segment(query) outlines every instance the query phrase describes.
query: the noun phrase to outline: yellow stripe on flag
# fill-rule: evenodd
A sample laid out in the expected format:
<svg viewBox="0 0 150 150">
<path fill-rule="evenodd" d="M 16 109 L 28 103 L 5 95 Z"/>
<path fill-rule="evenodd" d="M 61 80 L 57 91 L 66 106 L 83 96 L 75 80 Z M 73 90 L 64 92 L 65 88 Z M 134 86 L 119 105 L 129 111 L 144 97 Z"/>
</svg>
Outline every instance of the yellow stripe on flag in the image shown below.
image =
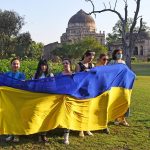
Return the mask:
<svg viewBox="0 0 150 150">
<path fill-rule="evenodd" d="M 0 87 L 0 134 L 26 135 L 50 130 L 58 127 L 71 129 L 74 130 L 98 130 L 106 128 L 109 121 L 113 120 L 118 117 L 123 115 L 127 110 L 130 103 L 130 99 L 132 90 L 122 88 L 118 87 L 114 87 L 100 95 L 94 98 L 82 100 L 76 99 L 67 95 L 50 94 L 29 92 L 27 91 L 2 86 L 4 87 Z"/>
</svg>

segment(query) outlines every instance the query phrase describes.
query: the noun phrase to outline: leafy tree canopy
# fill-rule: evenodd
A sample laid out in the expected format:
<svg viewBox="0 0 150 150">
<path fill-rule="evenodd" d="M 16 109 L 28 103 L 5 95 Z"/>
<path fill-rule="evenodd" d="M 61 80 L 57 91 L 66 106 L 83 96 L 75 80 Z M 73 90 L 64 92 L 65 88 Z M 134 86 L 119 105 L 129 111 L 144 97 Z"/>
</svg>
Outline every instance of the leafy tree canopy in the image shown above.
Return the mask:
<svg viewBox="0 0 150 150">
<path fill-rule="evenodd" d="M 10 37 L 12 36 L 16 36 L 17 35 L 24 24 L 24 18 L 20 16 L 19 15 L 19 14 L 13 11 L 3 10 L 5 11 L 0 10 L 0 34 L 2 35 L 6 35 Z"/>
<path fill-rule="evenodd" d="M 104 52 L 107 52 L 107 48 L 99 43 L 95 38 L 90 37 L 86 37 L 82 40 L 80 40 L 74 43 L 68 44 L 62 44 L 62 46 L 53 50 L 52 53 L 54 55 L 58 56 L 62 58 L 66 58 L 65 57 L 73 59 L 81 58 L 83 54 L 84 54 L 86 50 L 90 50 L 95 51 L 97 55 Z"/>
<path fill-rule="evenodd" d="M 13 11 L 3 10 L 5 11 L 0 10 L 0 57 L 2 58 L 6 58 L 12 56 L 18 56 L 22 58 L 24 57 L 28 57 L 37 58 L 41 57 L 42 53 L 43 45 L 42 43 L 37 43 L 33 41 L 29 32 L 21 33 L 20 32 L 20 31 L 24 24 L 24 18 L 20 16 L 17 12 Z"/>
</svg>

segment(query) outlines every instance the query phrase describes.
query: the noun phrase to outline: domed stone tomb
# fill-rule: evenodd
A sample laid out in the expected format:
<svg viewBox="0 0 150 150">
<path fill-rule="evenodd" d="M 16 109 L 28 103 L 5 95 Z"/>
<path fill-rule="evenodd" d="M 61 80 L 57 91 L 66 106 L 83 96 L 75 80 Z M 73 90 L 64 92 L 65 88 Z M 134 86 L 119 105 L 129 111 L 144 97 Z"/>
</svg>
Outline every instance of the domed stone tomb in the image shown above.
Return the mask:
<svg viewBox="0 0 150 150">
<path fill-rule="evenodd" d="M 96 25 L 94 19 L 84 11 L 82 9 L 79 11 L 69 19 L 68 23 L 68 27 L 66 28 L 66 32 L 62 34 L 61 39 L 61 43 L 67 43 L 69 42 L 74 43 L 76 41 L 81 40 L 86 37 L 93 37 L 97 39 L 101 44 L 105 44 L 105 33 L 96 33 Z"/>
</svg>

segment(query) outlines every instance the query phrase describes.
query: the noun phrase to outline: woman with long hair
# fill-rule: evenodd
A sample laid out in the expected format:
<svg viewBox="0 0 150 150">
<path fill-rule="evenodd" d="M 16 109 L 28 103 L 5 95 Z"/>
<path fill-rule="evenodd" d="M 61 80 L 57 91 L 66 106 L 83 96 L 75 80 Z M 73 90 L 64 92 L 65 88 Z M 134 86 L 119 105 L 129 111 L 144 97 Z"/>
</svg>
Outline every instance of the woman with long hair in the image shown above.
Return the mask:
<svg viewBox="0 0 150 150">
<path fill-rule="evenodd" d="M 33 78 L 34 79 L 42 79 L 48 77 L 54 77 L 53 73 L 50 73 L 49 71 L 49 67 L 47 61 L 45 59 L 41 59 L 38 64 L 36 72 Z M 46 132 L 41 132 L 43 133 L 39 133 L 39 142 L 48 142 L 48 140 L 46 136 Z"/>
<path fill-rule="evenodd" d="M 38 64 L 36 72 L 33 78 L 34 79 L 40 79 L 48 77 L 53 77 L 54 75 L 53 74 L 49 72 L 49 67 L 47 61 L 45 59 L 41 59 Z"/>
<path fill-rule="evenodd" d="M 96 66 L 102 66 L 107 65 L 108 61 L 108 59 L 109 59 L 107 54 L 101 53 L 103 54 L 100 54 L 98 59 L 97 60 Z"/>
<path fill-rule="evenodd" d="M 92 62 L 95 56 L 95 52 L 91 51 L 92 50 L 87 50 L 82 57 L 81 61 L 76 65 L 75 71 L 77 72 L 88 71 L 95 66 L 94 65 Z M 82 131 L 80 131 L 79 134 L 80 137 L 84 137 L 84 132 Z M 92 136 L 94 135 L 89 131 L 86 131 L 87 135 Z"/>
<path fill-rule="evenodd" d="M 95 54 L 95 52 L 88 50 L 84 53 L 84 54 L 81 60 L 76 66 L 75 71 L 78 72 L 87 71 L 93 67 L 94 67 L 94 64 L 92 62 L 94 58 Z"/>
</svg>

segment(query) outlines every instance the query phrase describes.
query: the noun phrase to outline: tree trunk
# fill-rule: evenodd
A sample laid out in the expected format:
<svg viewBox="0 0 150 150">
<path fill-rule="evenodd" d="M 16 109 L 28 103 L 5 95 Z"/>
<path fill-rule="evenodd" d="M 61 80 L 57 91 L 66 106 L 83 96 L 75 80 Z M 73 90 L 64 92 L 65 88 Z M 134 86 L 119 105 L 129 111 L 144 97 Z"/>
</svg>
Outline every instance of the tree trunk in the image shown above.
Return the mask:
<svg viewBox="0 0 150 150">
<path fill-rule="evenodd" d="M 126 51 L 126 63 L 129 68 L 132 69 L 131 66 L 131 56 L 132 48 L 131 47 L 127 47 L 125 51 Z"/>
</svg>

